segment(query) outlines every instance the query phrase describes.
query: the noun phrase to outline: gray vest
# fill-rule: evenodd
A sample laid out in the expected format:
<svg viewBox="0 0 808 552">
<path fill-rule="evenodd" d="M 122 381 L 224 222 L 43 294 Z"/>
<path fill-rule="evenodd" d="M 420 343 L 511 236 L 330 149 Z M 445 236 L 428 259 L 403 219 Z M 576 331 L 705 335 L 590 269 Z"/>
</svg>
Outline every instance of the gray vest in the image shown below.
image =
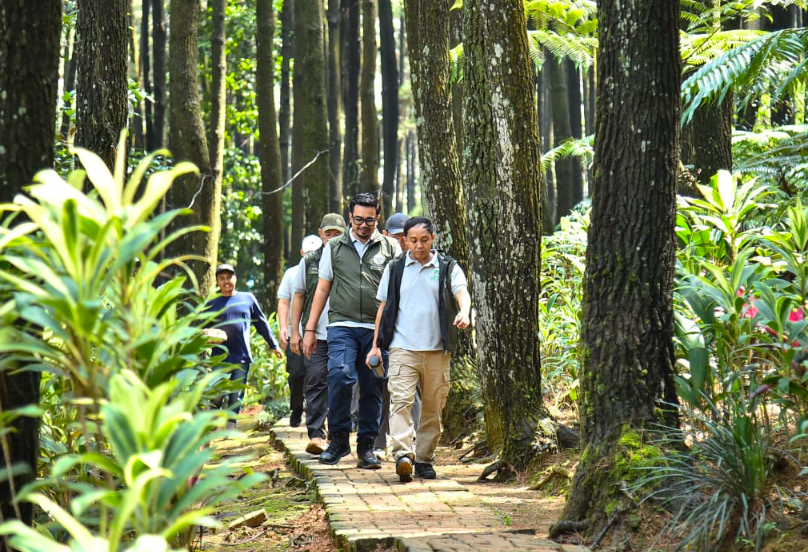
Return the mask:
<svg viewBox="0 0 808 552">
<path fill-rule="evenodd" d="M 320 248 L 305 255 L 305 281 L 306 291 L 304 301 L 302 317 L 302 324 L 305 329 L 309 319 L 315 293 L 319 279 L 319 263 L 322 256 L 323 247 Z"/>
</svg>

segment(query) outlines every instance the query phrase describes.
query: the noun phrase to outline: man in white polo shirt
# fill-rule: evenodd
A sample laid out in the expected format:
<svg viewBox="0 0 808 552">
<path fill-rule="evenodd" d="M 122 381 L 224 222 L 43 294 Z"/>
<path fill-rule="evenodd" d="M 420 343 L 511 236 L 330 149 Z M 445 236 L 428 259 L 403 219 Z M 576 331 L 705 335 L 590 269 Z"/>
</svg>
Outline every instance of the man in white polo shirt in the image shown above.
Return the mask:
<svg viewBox="0 0 808 552">
<path fill-rule="evenodd" d="M 450 357 L 456 343 L 457 330 L 468 328 L 471 303 L 465 276 L 455 260 L 432 249 L 435 236 L 431 221 L 423 217 L 414 217 L 408 220 L 404 228 L 408 246 L 407 254 L 389 263 L 380 282 L 377 298 L 381 303 L 377 314 L 374 347 L 366 357 L 380 356 L 382 349 L 390 349 L 388 386 L 391 398 L 390 429 L 393 455 L 396 459 L 396 471 L 402 482 L 412 481 L 413 466 L 417 477 L 433 480 L 436 476 L 433 466 L 434 454 L 442 430 L 441 415 L 450 386 Z M 421 388 L 422 406 L 417 443 L 413 448 L 413 427 L 411 409 L 419 383 Z"/>
</svg>

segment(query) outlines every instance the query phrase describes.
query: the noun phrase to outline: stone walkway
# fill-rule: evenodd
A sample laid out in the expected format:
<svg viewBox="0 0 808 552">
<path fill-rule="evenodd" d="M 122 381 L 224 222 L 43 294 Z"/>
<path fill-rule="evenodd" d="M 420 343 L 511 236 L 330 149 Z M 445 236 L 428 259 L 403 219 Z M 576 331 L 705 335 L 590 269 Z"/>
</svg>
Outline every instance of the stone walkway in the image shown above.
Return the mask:
<svg viewBox="0 0 808 552">
<path fill-rule="evenodd" d="M 560 544 L 537 538 L 533 534 L 511 530 L 502 520 L 477 497 L 460 484 L 450 479 L 422 480 L 416 478 L 410 483 L 400 484 L 392 462 L 384 462 L 381 470 L 363 470 L 356 467 L 356 458 L 352 453 L 335 466 L 319 464 L 316 457 L 304 452 L 307 441 L 305 427 L 291 428 L 286 417 L 272 428 L 275 446 L 286 451 L 294 467 L 301 475 L 314 480 L 318 496 L 324 505 L 333 536 L 338 547 L 349 552 L 373 551 L 380 545 L 403 552 L 588 552 L 588 548 Z"/>
</svg>

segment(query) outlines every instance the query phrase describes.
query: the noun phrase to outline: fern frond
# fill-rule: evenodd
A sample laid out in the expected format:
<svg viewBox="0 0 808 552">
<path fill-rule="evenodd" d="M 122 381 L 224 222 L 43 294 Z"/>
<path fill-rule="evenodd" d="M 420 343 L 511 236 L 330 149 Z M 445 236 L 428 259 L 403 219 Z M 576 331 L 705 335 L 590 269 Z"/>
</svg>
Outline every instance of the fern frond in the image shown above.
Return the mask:
<svg viewBox="0 0 808 552">
<path fill-rule="evenodd" d="M 804 60 L 808 51 L 808 29 L 787 29 L 766 34 L 740 46 L 736 47 L 703 66 L 691 75 L 682 85 L 682 100 L 685 107 L 682 118 L 684 124 L 689 122 L 695 110 L 702 104 L 720 103 L 733 88 L 742 93 L 740 100 L 742 106 L 766 91 L 776 90 L 772 97 L 772 103 L 776 103 L 783 91 L 792 89 L 800 83 L 804 83 L 806 76 Z"/>
<path fill-rule="evenodd" d="M 579 139 L 570 138 L 563 141 L 556 147 L 541 155 L 541 168 L 543 172 L 549 169 L 550 165 L 561 159 L 572 157 L 578 158 L 583 164 L 587 165 L 591 164 L 594 153 L 594 135 L 589 135 Z"/>
<path fill-rule="evenodd" d="M 590 37 L 577 37 L 570 35 L 560 35 L 551 31 L 537 30 L 532 30 L 528 32 L 529 42 L 533 43 L 537 49 L 546 48 L 558 59 L 570 59 L 578 66 L 590 66 L 593 62 L 593 54 L 597 46 L 597 39 Z"/>
</svg>

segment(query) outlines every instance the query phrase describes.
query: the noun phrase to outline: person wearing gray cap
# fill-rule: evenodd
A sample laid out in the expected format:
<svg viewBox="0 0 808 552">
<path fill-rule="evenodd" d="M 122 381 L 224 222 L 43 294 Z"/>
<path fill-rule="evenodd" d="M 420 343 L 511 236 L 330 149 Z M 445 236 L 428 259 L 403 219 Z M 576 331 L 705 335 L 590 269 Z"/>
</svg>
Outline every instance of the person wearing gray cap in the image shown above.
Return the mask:
<svg viewBox="0 0 808 552">
<path fill-rule="evenodd" d="M 306 423 L 309 440 L 305 450 L 311 454 L 320 455 L 326 449 L 326 440 L 325 424 L 328 411 L 328 374 L 327 370 L 328 354 L 327 337 L 328 303 L 317 321 L 315 332 L 317 343 L 316 349 L 309 358 L 304 358 L 304 364 L 307 381 L 305 395 L 307 406 Z M 346 228 L 344 218 L 336 213 L 329 213 L 323 217 L 318 233 L 318 247 L 303 257 L 298 266 L 297 275 L 292 284 L 294 296 L 292 303 L 292 327 L 291 350 L 299 355 L 302 339 L 302 327 L 308 323 L 315 292 L 319 279 L 319 265 L 325 245 L 329 239 L 343 235 Z"/>
<path fill-rule="evenodd" d="M 216 279 L 221 295 L 210 299 L 206 304 L 206 309 L 218 313 L 214 327 L 225 332 L 226 338 L 220 347 L 214 347 L 213 354 L 226 354 L 225 362 L 238 366 L 230 372 L 230 380 L 242 385 L 246 383 L 252 359 L 250 344 L 250 325 L 254 326 L 277 358 L 282 359 L 283 354 L 272 332 L 267 319 L 253 294 L 236 290 L 237 279 L 234 266 L 226 263 L 218 266 L 216 270 Z M 225 402 L 230 413 L 227 425 L 229 429 L 236 429 L 236 417 L 240 411 L 243 388 L 221 397 L 215 402 L 218 409 L 224 407 Z"/>
<path fill-rule="evenodd" d="M 409 218 L 408 216 L 402 213 L 394 213 L 387 219 L 383 233 L 386 236 L 392 237 L 398 241 L 402 251 L 406 252 L 407 248 L 406 243 L 406 236 L 404 232 L 404 226 Z"/>
<path fill-rule="evenodd" d="M 281 348 L 286 352 L 286 367 L 290 392 L 290 427 L 296 427 L 300 425 L 304 408 L 304 398 L 306 374 L 302 355 L 291 350 L 289 346 L 289 339 L 291 335 L 292 313 L 290 307 L 290 303 L 293 294 L 292 285 L 298 271 L 298 265 L 294 265 L 286 270 L 283 276 L 277 292 L 278 305 L 277 310 L 279 325 L 279 333 Z M 301 256 L 322 247 L 321 239 L 314 235 L 308 235 L 302 241 L 300 252 Z M 283 321 L 289 321 L 285 325 Z"/>
</svg>

